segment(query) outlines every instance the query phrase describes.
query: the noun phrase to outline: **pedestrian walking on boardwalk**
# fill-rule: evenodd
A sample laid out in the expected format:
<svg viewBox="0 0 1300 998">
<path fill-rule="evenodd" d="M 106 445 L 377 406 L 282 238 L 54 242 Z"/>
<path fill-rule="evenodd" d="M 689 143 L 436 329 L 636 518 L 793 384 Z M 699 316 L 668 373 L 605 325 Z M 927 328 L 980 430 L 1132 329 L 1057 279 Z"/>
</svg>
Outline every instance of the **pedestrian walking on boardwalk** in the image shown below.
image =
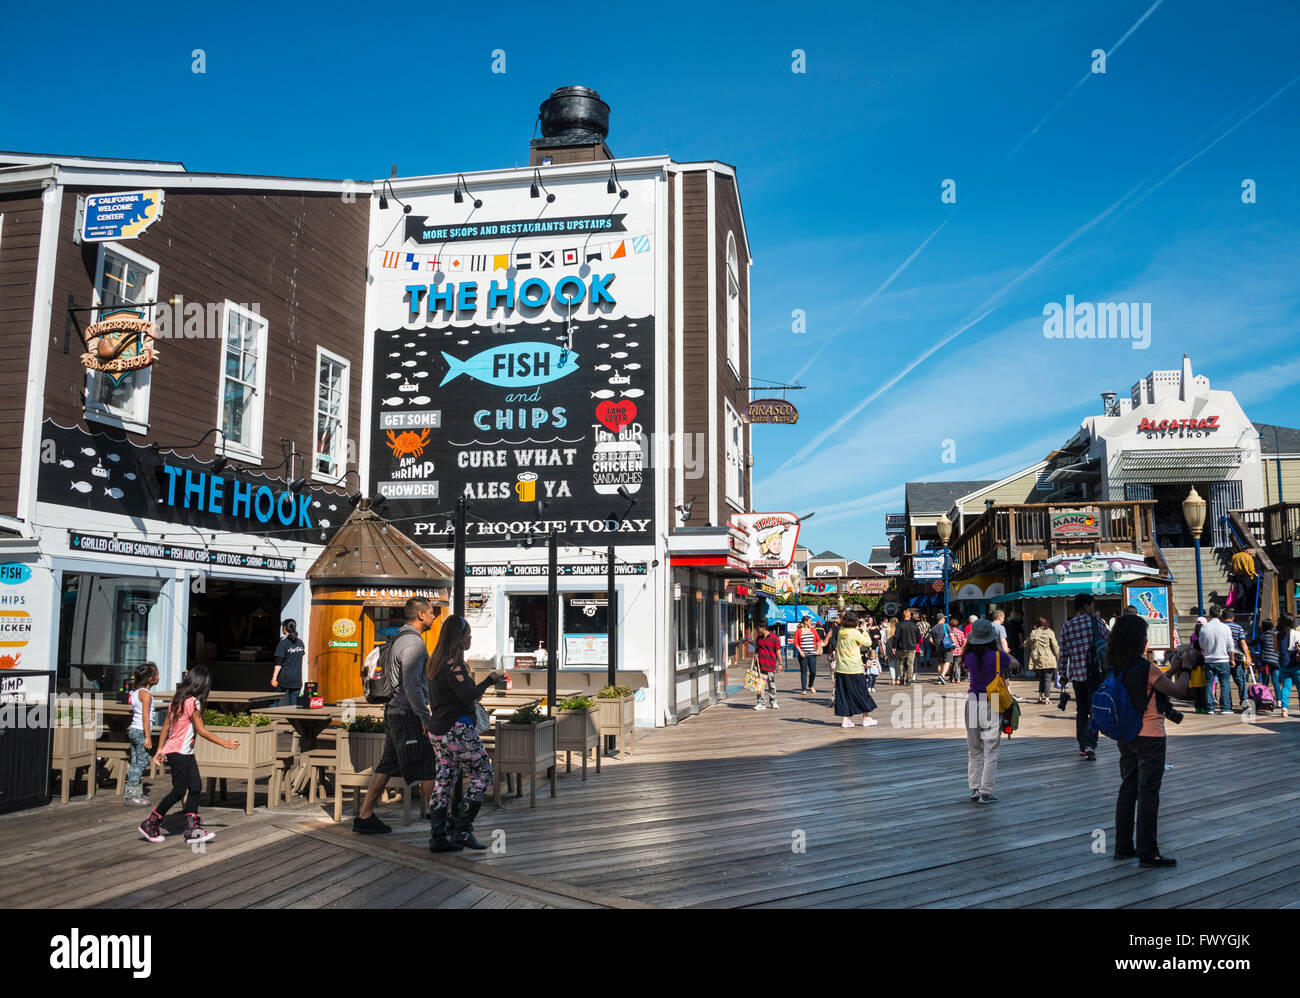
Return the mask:
<svg viewBox="0 0 1300 998">
<path fill-rule="evenodd" d="M 776 709 L 779 705 L 776 698 L 775 677 L 780 667 L 781 648 L 779 639 L 767 622 L 758 624 L 758 637 L 756 643 L 756 656 L 758 667 L 764 679 L 764 686 L 756 694 L 756 711 L 767 708 Z"/>
<path fill-rule="evenodd" d="M 1026 668 L 1037 672 L 1038 684 L 1038 704 L 1047 704 L 1052 690 L 1052 681 L 1059 667 L 1060 651 L 1056 636 L 1047 617 L 1040 617 L 1024 643 L 1027 650 Z"/>
<path fill-rule="evenodd" d="M 996 803 L 998 799 L 994 793 L 1001 734 L 1001 715 L 989 702 L 987 687 L 999 671 L 1005 676 L 1011 660 L 1001 652 L 999 637 L 991 621 L 978 619 L 972 627 L 964 653 L 964 666 L 970 679 L 965 715 L 968 752 L 968 777 L 969 799 L 984 804 Z"/>
<path fill-rule="evenodd" d="M 430 850 L 435 853 L 463 849 L 479 850 L 488 848 L 474 837 L 472 827 L 488 788 L 493 782 L 493 770 L 488 751 L 483 745 L 477 729 L 475 706 L 489 685 L 506 678 L 506 672 L 494 671 L 476 685 L 473 680 L 463 658 L 472 641 L 472 630 L 464 617 L 451 616 L 444 623 L 425 670 L 429 682 L 431 722 L 428 731 L 436 761 L 436 773 L 429 805 L 431 831 Z M 464 799 L 451 812 L 453 792 L 463 773 L 465 780 Z"/>
<path fill-rule="evenodd" d="M 863 663 L 863 650 L 871 639 L 857 628 L 858 618 L 854 612 L 850 611 L 844 614 L 839 633 L 834 666 L 835 686 L 834 714 L 842 718 L 842 728 L 854 727 L 853 717 L 863 715 L 862 726 L 867 728 L 878 723 L 868 715 L 878 707 L 869 691 Z"/>
<path fill-rule="evenodd" d="M 1279 688 L 1278 701 L 1282 717 L 1288 717 L 1290 697 L 1292 686 L 1296 685 L 1300 693 L 1300 629 L 1297 629 L 1294 619 L 1288 615 L 1284 614 L 1280 616 L 1276 634 L 1279 661 L 1278 676 L 1278 684 Z"/>
<path fill-rule="evenodd" d="M 913 681 L 917 647 L 921 639 L 920 632 L 917 625 L 913 620 L 913 609 L 904 609 L 903 618 L 895 630 L 892 638 L 894 652 L 899 664 L 899 677 L 903 685 L 911 685 Z"/>
<path fill-rule="evenodd" d="M 1096 660 L 1100 643 L 1108 638 L 1109 630 L 1096 614 L 1093 596 L 1081 593 L 1075 599 L 1075 614 L 1064 626 L 1060 642 L 1062 661 L 1073 689 L 1076 703 L 1076 737 L 1080 758 L 1092 761 L 1096 760 L 1097 733 L 1089 727 L 1092 696 L 1100 684 L 1104 661 Z M 1063 695 L 1060 704 L 1062 711 L 1069 698 Z"/>
<path fill-rule="evenodd" d="M 1145 617 L 1125 615 L 1119 618 L 1111 635 L 1108 651 L 1108 671 L 1119 678 L 1133 706 L 1143 716 L 1140 731 L 1132 741 L 1119 743 L 1121 784 L 1117 796 L 1115 819 L 1116 839 L 1113 857 L 1120 860 L 1136 857 L 1143 868 L 1173 867 L 1176 861 L 1160 854 L 1157 841 L 1159 795 L 1165 769 L 1166 749 L 1165 715 L 1170 706 L 1168 697 L 1186 698 L 1190 673 L 1186 655 L 1180 652 L 1170 655 L 1172 664 L 1167 675 L 1154 663 L 1147 642 L 1148 625 Z M 1134 834 L 1136 812 L 1136 849 Z"/>
<path fill-rule="evenodd" d="M 815 687 L 817 667 L 817 655 L 823 639 L 812 624 L 810 615 L 804 615 L 794 635 L 795 653 L 799 663 L 801 679 L 801 694 L 816 693 Z"/>
</svg>

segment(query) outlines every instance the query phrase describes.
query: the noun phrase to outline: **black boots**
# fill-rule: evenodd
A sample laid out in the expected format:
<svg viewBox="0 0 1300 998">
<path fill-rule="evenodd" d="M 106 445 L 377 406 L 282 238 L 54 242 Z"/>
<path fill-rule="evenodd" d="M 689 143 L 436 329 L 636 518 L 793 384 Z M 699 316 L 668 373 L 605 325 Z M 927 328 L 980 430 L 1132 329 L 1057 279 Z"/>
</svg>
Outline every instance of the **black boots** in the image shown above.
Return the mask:
<svg viewBox="0 0 1300 998">
<path fill-rule="evenodd" d="M 446 807 L 430 809 L 429 816 L 431 828 L 430 851 L 434 853 L 452 851 L 459 851 L 462 847 L 454 842 L 448 835 L 448 813 Z"/>
<path fill-rule="evenodd" d="M 472 826 L 481 806 L 481 800 L 468 803 L 461 803 L 456 812 L 448 821 L 448 831 L 455 848 L 467 848 L 473 850 L 486 850 L 488 846 L 477 841 L 472 832 Z"/>
</svg>

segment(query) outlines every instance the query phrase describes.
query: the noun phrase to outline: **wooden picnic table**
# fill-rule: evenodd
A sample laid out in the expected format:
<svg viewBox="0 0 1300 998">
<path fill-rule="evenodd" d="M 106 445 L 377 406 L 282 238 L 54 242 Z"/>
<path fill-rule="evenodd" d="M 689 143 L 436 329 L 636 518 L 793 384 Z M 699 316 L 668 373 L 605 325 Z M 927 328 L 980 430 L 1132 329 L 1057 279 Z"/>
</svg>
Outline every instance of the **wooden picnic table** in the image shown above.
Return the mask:
<svg viewBox="0 0 1300 998">
<path fill-rule="evenodd" d="M 284 690 L 246 691 L 212 690 L 205 701 L 205 708 L 217 709 L 227 713 L 241 713 L 259 711 L 281 700 L 285 694 Z M 106 706 L 110 703 L 116 704 L 117 691 L 88 688 L 77 688 L 63 691 L 57 695 L 77 694 L 82 695 L 92 694 L 102 696 Z M 152 692 L 156 707 L 166 706 L 175 694 L 175 690 L 159 691 Z M 125 704 L 117 705 L 126 708 Z"/>
</svg>

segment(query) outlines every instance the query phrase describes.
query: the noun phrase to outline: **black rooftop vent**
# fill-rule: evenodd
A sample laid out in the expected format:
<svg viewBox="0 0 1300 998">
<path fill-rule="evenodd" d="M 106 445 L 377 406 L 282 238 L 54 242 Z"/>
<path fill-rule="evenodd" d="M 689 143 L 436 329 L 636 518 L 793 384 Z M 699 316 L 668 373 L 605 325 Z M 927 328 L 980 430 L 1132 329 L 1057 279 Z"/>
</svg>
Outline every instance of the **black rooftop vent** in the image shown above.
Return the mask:
<svg viewBox="0 0 1300 998">
<path fill-rule="evenodd" d="M 568 143 L 582 144 L 602 142 L 608 135 L 610 109 L 595 90 L 581 86 L 568 86 L 555 89 L 549 98 L 540 105 L 539 114 L 542 136 L 547 139 L 558 139 Z"/>
</svg>

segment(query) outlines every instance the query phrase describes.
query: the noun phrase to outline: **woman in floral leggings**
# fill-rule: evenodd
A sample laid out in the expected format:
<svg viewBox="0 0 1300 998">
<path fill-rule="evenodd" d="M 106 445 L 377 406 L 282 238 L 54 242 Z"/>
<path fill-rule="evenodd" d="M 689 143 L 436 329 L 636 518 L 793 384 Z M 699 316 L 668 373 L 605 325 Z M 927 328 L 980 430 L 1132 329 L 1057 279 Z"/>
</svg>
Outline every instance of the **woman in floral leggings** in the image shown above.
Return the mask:
<svg viewBox="0 0 1300 998">
<path fill-rule="evenodd" d="M 487 849 L 473 837 L 472 825 L 494 776 L 489 756 L 478 735 L 475 720 L 475 705 L 488 686 L 505 677 L 505 672 L 492 672 L 479 684 L 474 684 L 464 660 L 465 651 L 470 647 L 472 635 L 468 622 L 462 617 L 452 615 L 443 624 L 436 646 L 427 666 L 433 724 L 429 733 L 437 760 L 433 798 L 430 802 L 431 851 L 439 852 L 463 849 Z M 450 814 L 453 792 L 463 772 L 466 778 L 464 799 Z"/>
</svg>

